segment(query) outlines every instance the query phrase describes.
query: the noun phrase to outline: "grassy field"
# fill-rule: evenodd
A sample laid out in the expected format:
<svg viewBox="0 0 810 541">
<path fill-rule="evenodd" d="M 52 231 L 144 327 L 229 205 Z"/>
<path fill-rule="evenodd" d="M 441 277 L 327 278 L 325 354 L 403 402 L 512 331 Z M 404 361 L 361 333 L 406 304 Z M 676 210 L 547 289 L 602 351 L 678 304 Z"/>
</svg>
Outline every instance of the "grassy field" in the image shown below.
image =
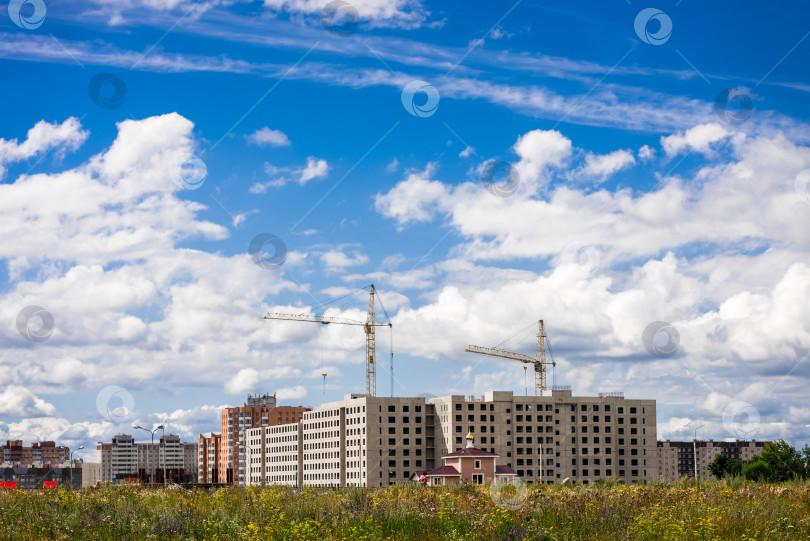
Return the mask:
<svg viewBox="0 0 810 541">
<path fill-rule="evenodd" d="M 601 539 L 712 540 L 810 539 L 810 483 L 795 483 L 776 485 L 747 483 L 738 481 L 695 484 L 670 484 L 578 486 L 533 486 L 517 493 L 490 487 L 463 486 L 435 489 L 406 485 L 382 489 L 292 489 L 287 487 L 224 489 L 215 491 L 108 486 L 99 489 L 34 491 L 0 490 L 0 539 L 31 540 L 51 539 L 102 540 L 132 539 L 297 540 L 321 539 L 336 540 L 438 540 Z"/>
</svg>

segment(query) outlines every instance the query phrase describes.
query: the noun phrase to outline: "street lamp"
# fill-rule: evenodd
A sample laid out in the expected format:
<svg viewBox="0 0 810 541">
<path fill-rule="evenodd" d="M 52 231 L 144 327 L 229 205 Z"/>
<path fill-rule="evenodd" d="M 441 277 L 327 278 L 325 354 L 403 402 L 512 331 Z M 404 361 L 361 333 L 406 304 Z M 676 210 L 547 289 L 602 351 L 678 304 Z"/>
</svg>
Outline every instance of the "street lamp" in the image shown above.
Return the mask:
<svg viewBox="0 0 810 541">
<path fill-rule="evenodd" d="M 705 423 L 695 428 L 694 432 L 693 449 L 694 471 L 695 480 L 697 483 L 698 477 L 698 462 L 696 442 L 696 437 L 697 430 L 705 426 Z"/>
<path fill-rule="evenodd" d="M 159 427 L 162 431 L 163 452 L 162 457 L 163 463 L 164 483 L 164 487 L 166 486 L 167 482 L 166 459 L 166 449 L 167 451 L 166 445 L 164 425 L 160 425 Z"/>
<path fill-rule="evenodd" d="M 161 424 L 155 428 L 151 431 L 147 429 L 137 425 L 132 428 L 146 431 L 150 433 L 151 437 L 152 449 L 154 444 L 154 434 L 157 430 L 165 428 Z M 154 485 L 154 474 L 155 468 L 153 468 L 150 480 L 150 486 L 153 487 Z"/>
<path fill-rule="evenodd" d="M 72 489 L 73 487 L 73 454 L 79 450 L 84 449 L 84 446 L 82 445 L 70 453 L 69 462 L 70 460 L 70 483 Z"/>
</svg>

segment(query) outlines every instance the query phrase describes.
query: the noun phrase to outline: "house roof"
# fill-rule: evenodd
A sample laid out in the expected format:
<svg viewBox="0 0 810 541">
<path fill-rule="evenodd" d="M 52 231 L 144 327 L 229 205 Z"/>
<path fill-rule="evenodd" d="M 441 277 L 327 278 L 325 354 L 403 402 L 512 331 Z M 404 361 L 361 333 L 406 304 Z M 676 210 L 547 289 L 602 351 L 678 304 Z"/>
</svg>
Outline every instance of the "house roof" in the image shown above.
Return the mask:
<svg viewBox="0 0 810 541">
<path fill-rule="evenodd" d="M 443 455 L 441 458 L 456 457 L 499 457 L 500 455 L 492 453 L 471 447 L 466 447 L 451 453 Z"/>
<path fill-rule="evenodd" d="M 495 474 L 498 475 L 514 475 L 516 476 L 517 474 L 513 469 L 507 466 L 496 466 Z"/>
<path fill-rule="evenodd" d="M 425 477 L 438 476 L 459 476 L 461 475 L 455 467 L 451 466 L 444 466 L 435 469 L 425 473 Z"/>
</svg>

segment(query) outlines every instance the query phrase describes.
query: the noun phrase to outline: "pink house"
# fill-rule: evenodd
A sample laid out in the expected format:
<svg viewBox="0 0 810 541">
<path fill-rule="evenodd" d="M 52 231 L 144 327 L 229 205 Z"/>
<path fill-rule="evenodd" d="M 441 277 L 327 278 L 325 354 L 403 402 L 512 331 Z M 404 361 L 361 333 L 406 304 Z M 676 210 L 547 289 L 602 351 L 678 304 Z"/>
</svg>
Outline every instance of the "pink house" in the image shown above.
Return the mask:
<svg viewBox="0 0 810 541">
<path fill-rule="evenodd" d="M 467 436 L 467 447 L 442 456 L 443 466 L 430 471 L 422 472 L 415 472 L 412 479 L 431 486 L 436 486 L 445 484 L 470 483 L 483 484 L 489 481 L 496 482 L 503 480 L 511 482 L 517 479 L 517 473 L 509 467 L 496 465 L 496 461 L 499 455 L 478 449 L 473 446 L 473 435 L 469 432 Z"/>
</svg>

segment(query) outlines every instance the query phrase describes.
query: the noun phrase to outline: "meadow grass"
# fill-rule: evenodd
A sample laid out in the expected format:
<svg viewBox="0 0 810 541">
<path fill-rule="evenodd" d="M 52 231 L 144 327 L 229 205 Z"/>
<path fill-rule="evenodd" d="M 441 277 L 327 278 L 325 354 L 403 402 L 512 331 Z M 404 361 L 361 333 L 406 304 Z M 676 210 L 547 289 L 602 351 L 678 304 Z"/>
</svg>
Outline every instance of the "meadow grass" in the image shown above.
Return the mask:
<svg viewBox="0 0 810 541">
<path fill-rule="evenodd" d="M 605 539 L 703 540 L 724 539 L 745 540 L 810 539 L 810 483 L 757 484 L 736 479 L 728 482 L 626 485 L 613 483 L 588 486 L 533 485 L 514 510 L 497 506 L 487 486 L 424 487 L 406 484 L 380 489 L 325 489 L 280 487 L 219 489 L 214 491 L 117 486 L 78 490 L 0 490 L 0 539 L 31 540 L 51 539 L 80 540 L 150 539 L 273 540 L 436 540 Z"/>
</svg>

